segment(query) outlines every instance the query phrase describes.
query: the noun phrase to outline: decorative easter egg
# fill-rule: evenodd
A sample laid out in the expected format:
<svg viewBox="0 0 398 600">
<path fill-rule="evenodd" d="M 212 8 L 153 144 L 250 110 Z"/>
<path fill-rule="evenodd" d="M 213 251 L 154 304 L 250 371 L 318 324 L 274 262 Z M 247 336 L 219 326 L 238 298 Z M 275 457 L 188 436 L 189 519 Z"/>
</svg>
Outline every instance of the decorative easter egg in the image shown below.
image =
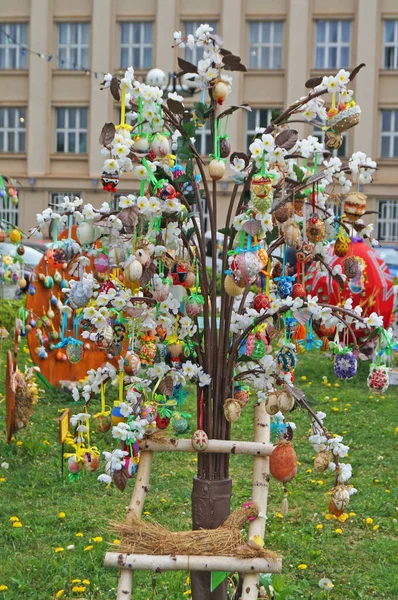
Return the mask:
<svg viewBox="0 0 398 600">
<path fill-rule="evenodd" d="M 119 171 L 118 170 L 111 172 L 103 171 L 101 175 L 101 182 L 103 190 L 112 193 L 116 191 L 117 186 L 119 182 Z"/>
<path fill-rule="evenodd" d="M 98 414 L 98 415 L 94 417 L 94 424 L 96 429 L 99 433 L 103 433 L 108 432 L 112 425 L 112 420 L 110 415 Z"/>
<path fill-rule="evenodd" d="M 171 147 L 169 138 L 164 135 L 160 133 L 157 133 L 150 144 L 150 148 L 154 153 L 158 157 L 163 158 L 169 154 L 171 154 Z"/>
<path fill-rule="evenodd" d="M 163 182 L 161 187 L 159 188 L 157 192 L 157 196 L 163 200 L 166 200 L 173 199 L 179 196 L 179 194 L 176 190 L 174 186 L 169 183 L 165 181 L 166 182 Z"/>
<path fill-rule="evenodd" d="M 99 465 L 99 457 L 91 452 L 91 453 L 87 451 L 84 456 L 84 460 L 83 465 L 86 470 L 90 472 L 94 472 L 98 469 Z"/>
<path fill-rule="evenodd" d="M 311 242 L 307 242 L 303 240 L 297 243 L 296 248 L 296 257 L 297 261 L 305 264 L 309 263 L 313 259 L 314 251 L 314 247 Z"/>
<path fill-rule="evenodd" d="M 75 282 L 71 282 L 71 287 L 69 297 L 70 306 L 75 309 L 85 307 L 89 302 L 92 296 L 93 292 L 92 287 L 88 281 L 79 281 Z"/>
<path fill-rule="evenodd" d="M 134 144 L 134 150 L 138 152 L 147 153 L 149 149 L 149 141 L 147 137 L 148 136 L 137 135 L 133 138 Z"/>
<path fill-rule="evenodd" d="M 325 134 L 325 144 L 327 148 L 332 149 L 339 149 L 343 142 L 343 136 L 339 133 L 332 130 L 328 130 Z"/>
<path fill-rule="evenodd" d="M 259 272 L 263 269 L 263 264 L 256 252 L 244 252 L 234 256 L 234 260 L 231 266 L 232 271 L 236 277 L 243 277 L 247 281 L 257 277 Z"/>
<path fill-rule="evenodd" d="M 238 389 L 234 394 L 234 399 L 239 403 L 242 408 L 248 403 L 249 399 L 249 391 L 246 389 Z"/>
<path fill-rule="evenodd" d="M 265 409 L 268 414 L 272 416 L 276 414 L 279 410 L 279 405 L 278 403 L 279 395 L 276 391 L 268 393 L 268 397 L 265 405 Z"/>
<path fill-rule="evenodd" d="M 66 253 L 64 249 L 59 247 L 55 247 L 48 250 L 46 253 L 45 257 L 48 264 L 50 266 L 53 268 L 56 268 L 62 265 L 65 261 L 67 257 Z"/>
<path fill-rule="evenodd" d="M 141 344 L 139 355 L 142 363 L 147 364 L 152 364 L 156 356 L 157 352 L 157 347 L 156 343 L 152 340 L 147 340 Z"/>
<path fill-rule="evenodd" d="M 382 365 L 378 366 L 373 364 L 371 365 L 369 374 L 367 380 L 368 389 L 377 393 L 384 393 L 387 389 L 389 385 L 389 377 L 388 373 L 389 371 L 388 367 Z"/>
<path fill-rule="evenodd" d="M 216 83 L 212 89 L 212 95 L 214 100 L 220 105 L 222 105 L 226 99 L 228 95 L 229 91 L 228 84 L 222 81 L 220 81 Z"/>
<path fill-rule="evenodd" d="M 194 318 L 202 314 L 203 310 L 204 300 L 200 302 L 199 303 L 196 295 L 194 296 L 190 296 L 187 300 L 185 306 L 185 311 L 188 317 Z"/>
<path fill-rule="evenodd" d="M 95 228 L 91 223 L 87 222 L 83 222 L 77 227 L 76 234 L 79 241 L 82 245 L 88 245 L 93 243 L 95 238 Z"/>
<path fill-rule="evenodd" d="M 156 416 L 156 425 L 158 429 L 163 430 L 167 428 L 170 422 L 170 418 L 166 416 L 162 417 L 158 414 Z"/>
<path fill-rule="evenodd" d="M 2 229 L 0 229 L 0 243 L 6 242 L 5 241 L 7 236 L 4 230 Z"/>
<path fill-rule="evenodd" d="M 193 449 L 199 452 L 203 451 L 208 447 L 208 443 L 209 443 L 208 437 L 205 431 L 198 429 L 193 433 L 191 441 Z"/>
<path fill-rule="evenodd" d="M 9 236 L 10 242 L 14 244 L 19 244 L 21 241 L 21 234 L 19 230 L 18 229 L 14 229 L 10 232 Z"/>
<path fill-rule="evenodd" d="M 176 358 L 180 357 L 183 353 L 184 347 L 184 343 L 182 342 L 178 342 L 176 343 L 172 343 L 167 345 L 167 352 L 172 358 Z"/>
<path fill-rule="evenodd" d="M 28 291 L 29 295 L 33 296 L 36 292 L 36 289 L 34 285 L 30 284 L 28 288 Z"/>
<path fill-rule="evenodd" d="M 127 420 L 121 412 L 119 406 L 115 406 L 112 408 L 111 415 L 111 420 L 113 425 L 116 426 L 120 423 L 122 422 L 126 422 Z"/>
<path fill-rule="evenodd" d="M 273 215 L 274 217 L 278 223 L 285 223 L 288 219 L 292 217 L 294 211 L 293 210 L 293 205 L 290 203 L 286 203 L 274 210 Z"/>
<path fill-rule="evenodd" d="M 173 265 L 171 269 L 171 275 L 174 285 L 181 285 L 184 287 L 189 289 L 195 285 L 196 278 L 195 274 L 192 270 L 186 263 L 180 262 Z"/>
<path fill-rule="evenodd" d="M 230 155 L 231 151 L 231 144 L 228 138 L 223 136 L 220 140 L 220 157 L 222 158 L 226 158 Z"/>
<path fill-rule="evenodd" d="M 143 269 L 148 268 L 151 262 L 151 257 L 149 253 L 144 249 L 140 248 L 135 251 L 135 253 L 136 259 L 140 262 L 143 267 Z"/>
<path fill-rule="evenodd" d="M 52 277 L 48 275 L 44 277 L 43 284 L 46 289 L 50 289 L 53 287 L 54 283 L 54 281 Z"/>
<path fill-rule="evenodd" d="M 310 242 L 317 243 L 323 240 L 325 236 L 326 232 L 326 227 L 324 221 L 320 219 L 316 214 L 308 219 L 306 226 L 306 230 L 307 236 Z"/>
<path fill-rule="evenodd" d="M 358 275 L 360 266 L 359 260 L 354 256 L 348 256 L 343 262 L 343 271 L 347 278 L 349 279 L 353 279 Z"/>
<path fill-rule="evenodd" d="M 276 362 L 278 366 L 281 370 L 285 372 L 289 372 L 295 369 L 297 362 L 297 355 L 293 345 L 285 345 L 281 347 L 276 356 Z"/>
<path fill-rule="evenodd" d="M 224 281 L 224 288 L 228 295 L 232 297 L 236 297 L 241 295 L 243 293 L 244 289 L 244 288 L 239 286 L 236 282 L 234 278 L 229 275 L 226 275 Z"/>
<path fill-rule="evenodd" d="M 292 480 L 297 474 L 297 458 L 292 442 L 282 441 L 276 445 L 270 457 L 269 464 L 271 475 L 277 480 L 283 483 L 286 483 Z"/>
<path fill-rule="evenodd" d="M 189 424 L 187 419 L 179 413 L 175 413 L 177 414 L 173 415 L 172 422 L 172 427 L 174 431 L 178 434 L 182 434 L 187 432 L 189 428 Z"/>
<path fill-rule="evenodd" d="M 83 357 L 84 352 L 82 344 L 74 343 L 68 343 L 66 347 L 66 354 L 67 358 L 71 364 L 77 364 Z"/>
<path fill-rule="evenodd" d="M 83 463 L 77 460 L 75 455 L 74 455 L 69 458 L 67 463 L 68 469 L 69 472 L 73 473 L 77 473 L 82 469 L 83 465 Z"/>
<path fill-rule="evenodd" d="M 333 491 L 330 501 L 329 505 L 329 509 L 331 513 L 338 517 L 342 515 L 345 511 L 349 504 L 350 497 L 349 493 L 348 488 L 342 485 L 338 485 Z"/>
<path fill-rule="evenodd" d="M 294 406 L 295 402 L 293 395 L 286 391 L 283 391 L 279 394 L 278 399 L 278 407 L 280 411 L 284 414 L 292 410 Z"/>
<path fill-rule="evenodd" d="M 367 196 L 359 191 L 355 191 L 348 194 L 345 199 L 344 204 L 344 212 L 348 220 L 352 222 L 356 221 L 362 217 L 366 211 Z"/>
<path fill-rule="evenodd" d="M 260 313 L 262 309 L 263 310 L 267 310 L 270 306 L 270 301 L 266 293 L 258 293 L 254 298 L 253 303 L 253 307 L 256 311 Z"/>
<path fill-rule="evenodd" d="M 332 459 L 332 453 L 328 451 L 324 450 L 319 452 L 318 452 L 314 460 L 314 467 L 316 471 L 320 472 L 324 472 L 328 467 Z"/>
<path fill-rule="evenodd" d="M 300 298 L 305 298 L 306 294 L 306 293 L 305 289 L 303 285 L 299 283 L 295 283 L 293 286 L 291 295 L 293 299 Z"/>
<path fill-rule="evenodd" d="M 208 167 L 208 171 L 209 175 L 212 180 L 220 180 L 223 178 L 226 169 L 225 164 L 223 160 L 212 159 L 209 164 Z"/>
<path fill-rule="evenodd" d="M 124 276 L 127 280 L 131 282 L 135 282 L 139 281 L 141 277 L 143 272 L 143 268 L 141 264 L 138 260 L 135 259 L 127 265 L 124 270 Z"/>
<path fill-rule="evenodd" d="M 333 247 L 335 255 L 341 258 L 345 257 L 348 251 L 350 240 L 348 236 L 344 236 L 344 235 L 341 236 L 339 235 L 336 240 Z"/>
<path fill-rule="evenodd" d="M 133 352 L 129 352 L 125 357 L 123 363 L 124 372 L 129 376 L 133 376 L 137 375 L 140 370 L 141 366 L 141 362 L 139 357 Z"/>
<path fill-rule="evenodd" d="M 58 284 L 62 282 L 62 277 L 59 271 L 57 270 L 56 270 L 53 277 L 54 278 L 54 282 Z"/>
<path fill-rule="evenodd" d="M 352 379 L 355 375 L 357 371 L 357 360 L 352 352 L 347 352 L 345 353 L 340 353 L 335 356 L 334 367 L 334 374 L 340 379 L 344 380 L 348 380 Z"/>
<path fill-rule="evenodd" d="M 147 405 L 142 408 L 141 413 L 141 418 L 147 420 L 149 424 L 150 423 L 154 422 L 156 420 L 157 412 L 155 407 L 150 405 Z"/>
<path fill-rule="evenodd" d="M 95 340 L 98 346 L 98 347 L 103 348 L 105 349 L 110 347 L 113 341 L 113 330 L 111 326 L 107 324 L 104 328 L 99 331 L 96 335 Z"/>
<path fill-rule="evenodd" d="M 293 284 L 289 278 L 284 276 L 282 276 L 277 283 L 277 291 L 280 297 L 282 298 L 286 298 L 292 294 Z"/>
<path fill-rule="evenodd" d="M 17 249 L 17 253 L 19 256 L 23 256 L 25 253 L 25 247 L 23 245 L 19 245 Z"/>
<path fill-rule="evenodd" d="M 254 345 L 251 355 L 254 361 L 255 360 L 261 360 L 265 355 L 267 351 L 267 346 L 264 340 L 260 337 L 255 336 Z"/>
<path fill-rule="evenodd" d="M 253 176 L 251 183 L 251 199 L 253 203 L 258 201 L 266 199 L 268 204 L 269 208 L 271 207 L 273 195 L 272 182 L 270 178 L 261 174 L 257 174 Z M 260 210 L 259 206 L 255 205 L 255 208 L 261 212 L 267 212 Z"/>
<path fill-rule="evenodd" d="M 98 256 L 95 257 L 94 262 L 94 266 L 97 272 L 102 274 L 107 272 L 109 267 L 109 261 L 108 257 L 105 253 L 101 252 Z"/>
<path fill-rule="evenodd" d="M 239 403 L 233 398 L 228 398 L 224 403 L 224 411 L 225 419 L 230 423 L 234 423 L 239 417 L 241 413 L 241 407 Z"/>
</svg>

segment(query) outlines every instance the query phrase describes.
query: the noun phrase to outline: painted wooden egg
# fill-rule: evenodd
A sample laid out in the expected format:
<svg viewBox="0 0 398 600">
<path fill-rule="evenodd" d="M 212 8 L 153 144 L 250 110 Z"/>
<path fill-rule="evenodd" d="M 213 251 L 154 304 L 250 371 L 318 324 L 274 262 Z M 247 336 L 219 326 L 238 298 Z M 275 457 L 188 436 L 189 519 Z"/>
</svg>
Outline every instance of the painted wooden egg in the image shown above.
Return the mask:
<svg viewBox="0 0 398 600">
<path fill-rule="evenodd" d="M 112 420 L 110 416 L 111 415 L 98 414 L 94 419 L 94 424 L 96 429 L 99 433 L 103 433 L 108 432 L 112 425 Z"/>
<path fill-rule="evenodd" d="M 77 227 L 76 234 L 79 241 L 82 245 L 88 245 L 93 243 L 95 238 L 95 228 L 91 223 L 87 222 L 83 222 Z"/>
<path fill-rule="evenodd" d="M 139 357 L 133 352 L 129 352 L 125 357 L 123 363 L 124 372 L 129 376 L 133 376 L 137 375 L 140 370 L 141 366 L 141 362 Z"/>
<path fill-rule="evenodd" d="M 122 422 L 126 422 L 127 420 L 121 412 L 121 410 L 119 406 L 115 406 L 112 408 L 111 415 L 111 420 L 113 425 L 116 426 L 120 423 Z"/>
<path fill-rule="evenodd" d="M 208 437 L 205 431 L 198 429 L 193 433 L 191 441 L 193 449 L 199 452 L 204 451 L 208 447 L 209 441 Z"/>
<path fill-rule="evenodd" d="M 317 453 L 314 460 L 314 467 L 316 471 L 320 472 L 324 472 L 328 467 L 331 461 L 332 457 L 332 456 L 331 452 L 327 451 L 324 450 Z"/>
<path fill-rule="evenodd" d="M 10 232 L 9 236 L 10 242 L 14 244 L 19 244 L 21 241 L 21 234 L 19 230 L 18 229 L 14 229 Z"/>
<path fill-rule="evenodd" d="M 267 176 L 257 174 L 253 176 L 251 183 L 251 199 L 254 203 L 258 199 L 270 199 L 272 204 L 273 191 L 271 179 Z M 256 205 L 255 207 L 260 210 Z"/>
<path fill-rule="evenodd" d="M 278 223 L 285 223 L 293 214 L 293 205 L 290 203 L 285 203 L 285 204 L 278 208 L 272 213 L 274 217 Z"/>
<path fill-rule="evenodd" d="M 154 422 L 156 420 L 157 412 L 155 407 L 150 405 L 147 405 L 142 408 L 141 413 L 141 419 L 144 419 L 150 423 Z"/>
<path fill-rule="evenodd" d="M 297 362 L 297 355 L 295 349 L 289 345 L 285 345 L 281 347 L 276 356 L 276 361 L 278 366 L 281 370 L 285 372 L 289 372 L 295 369 Z"/>
<path fill-rule="evenodd" d="M 222 137 L 220 140 L 220 157 L 222 158 L 226 158 L 230 155 L 231 151 L 231 145 L 230 140 L 226 137 Z"/>
<path fill-rule="evenodd" d="M 268 414 L 272 416 L 276 414 L 279 410 L 278 398 L 279 396 L 277 392 L 271 392 L 268 394 L 268 398 L 266 402 L 265 409 Z"/>
<path fill-rule="evenodd" d="M 292 290 L 292 294 L 291 294 L 293 299 L 300 298 L 305 298 L 306 294 L 306 293 L 305 289 L 303 285 L 299 283 L 295 283 L 293 286 Z"/>
<path fill-rule="evenodd" d="M 58 349 L 55 354 L 55 357 L 57 361 L 63 361 L 64 359 L 64 354 L 61 349 Z M 65 357 L 66 359 L 66 356 Z"/>
<path fill-rule="evenodd" d="M 305 264 L 309 263 L 313 259 L 314 251 L 314 247 L 311 242 L 307 242 L 303 240 L 297 243 L 296 248 L 296 255 L 297 261 Z"/>
<path fill-rule="evenodd" d="M 59 271 L 57 270 L 56 270 L 53 277 L 54 278 L 54 282 L 58 284 L 61 283 L 62 279 L 62 277 Z M 51 301 L 53 302 L 52 298 Z M 55 297 L 54 295 L 53 297 Z"/>
<path fill-rule="evenodd" d="M 329 509 L 331 513 L 338 517 L 342 515 L 345 511 L 349 504 L 350 497 L 348 489 L 344 486 L 341 485 L 336 487 L 333 492 L 330 501 L 329 505 Z"/>
<path fill-rule="evenodd" d="M 99 348 L 108 348 L 110 347 L 113 341 L 113 337 L 114 335 L 112 327 L 110 325 L 106 325 L 104 328 L 99 331 L 96 335 L 95 340 Z"/>
<path fill-rule="evenodd" d="M 48 275 L 46 275 L 43 280 L 43 284 L 46 289 L 50 289 L 53 287 L 54 283 L 54 281 L 52 277 Z"/>
<path fill-rule="evenodd" d="M 114 283 L 110 280 L 108 280 L 101 284 L 99 291 L 100 295 L 101 293 L 108 294 L 108 292 L 112 289 L 116 290 L 116 287 Z"/>
<path fill-rule="evenodd" d="M 344 212 L 348 220 L 352 222 L 356 221 L 362 217 L 366 211 L 367 196 L 359 191 L 355 191 L 348 194 L 345 199 L 344 204 Z"/>
<path fill-rule="evenodd" d="M 308 238 L 310 242 L 317 243 L 323 240 L 325 236 L 326 232 L 326 227 L 324 221 L 320 219 L 315 215 L 308 220 L 306 226 L 306 231 Z"/>
<path fill-rule="evenodd" d="M 154 299 L 158 302 L 162 302 L 167 299 L 170 293 L 173 282 L 171 278 L 162 278 L 158 276 L 154 276 L 152 284 L 152 295 Z"/>
<path fill-rule="evenodd" d="M 137 260 L 140 262 L 144 269 L 149 267 L 151 260 L 150 254 L 145 250 L 141 248 L 135 251 L 135 255 Z"/>
<path fill-rule="evenodd" d="M 19 256 L 23 256 L 25 253 L 25 248 L 22 244 L 20 245 L 19 245 L 17 249 L 17 253 Z"/>
<path fill-rule="evenodd" d="M 113 343 L 115 343 L 122 346 L 126 340 L 127 336 L 127 330 L 126 326 L 123 322 L 118 319 L 116 319 L 113 324 L 112 328 L 113 332 Z"/>
<path fill-rule="evenodd" d="M 277 480 L 283 483 L 286 483 L 292 480 L 297 474 L 297 457 L 293 445 L 289 442 L 283 441 L 275 447 L 270 457 L 269 464 L 271 475 Z"/>
<path fill-rule="evenodd" d="M 322 336 L 324 336 L 328 337 L 334 334 L 336 330 L 336 326 L 334 325 L 328 327 L 324 324 L 321 324 L 320 329 Z"/>
<path fill-rule="evenodd" d="M 152 364 L 156 356 L 157 352 L 157 346 L 155 342 L 151 341 L 146 341 L 141 345 L 140 350 L 139 357 L 143 363 L 148 364 Z"/>
<path fill-rule="evenodd" d="M 175 263 L 171 269 L 171 275 L 174 285 L 181 285 L 186 288 L 190 288 L 195 285 L 196 277 L 194 272 L 188 266 L 183 263 Z"/>
<path fill-rule="evenodd" d="M 162 134 L 157 133 L 154 138 L 150 145 L 150 148 L 155 154 L 158 157 L 164 158 L 166 156 L 171 153 L 171 147 L 169 138 Z"/>
<path fill-rule="evenodd" d="M 143 272 L 143 268 L 141 264 L 138 260 L 134 259 L 131 263 L 126 266 L 124 270 L 124 277 L 130 282 L 137 282 L 139 281 L 141 277 Z"/>
<path fill-rule="evenodd" d="M 338 236 L 335 242 L 333 247 L 335 255 L 341 258 L 345 257 L 348 251 L 349 247 L 349 243 L 350 241 L 348 237 L 344 236 Z"/>
<path fill-rule="evenodd" d="M 67 463 L 68 471 L 72 473 L 77 473 L 82 469 L 83 465 L 81 461 L 76 460 L 76 456 L 74 455 L 70 457 L 69 458 Z"/>
<path fill-rule="evenodd" d="M 94 266 L 97 272 L 102 274 L 107 272 L 109 267 L 109 261 L 108 257 L 105 253 L 101 252 L 98 256 L 95 257 L 94 262 Z"/>
<path fill-rule="evenodd" d="M 267 310 L 270 306 L 270 301 L 266 293 L 260 293 L 255 296 L 253 302 L 253 307 L 257 312 L 261 312 L 261 310 Z"/>
<path fill-rule="evenodd" d="M 229 90 L 227 83 L 226 83 L 222 81 L 218 81 L 214 86 L 212 90 L 212 95 L 214 100 L 221 106 L 228 96 Z"/>
<path fill-rule="evenodd" d="M 66 347 L 66 354 L 67 358 L 71 364 L 75 364 L 79 362 L 83 357 L 84 352 L 82 344 L 74 343 L 69 343 Z"/>
<path fill-rule="evenodd" d="M 360 264 L 358 260 L 355 256 L 348 256 L 343 262 L 343 271 L 347 278 L 349 279 L 353 279 L 358 275 L 359 271 L 359 266 Z"/>
<path fill-rule="evenodd" d="M 288 392 L 284 391 L 283 391 L 279 394 L 278 399 L 278 406 L 280 411 L 284 414 L 292 410 L 294 406 L 295 402 L 293 395 Z"/>
<path fill-rule="evenodd" d="M 208 171 L 209 175 L 212 180 L 221 180 L 223 177 L 225 173 L 226 168 L 225 164 L 223 160 L 212 159 L 209 164 L 208 167 Z"/>
<path fill-rule="evenodd" d="M 241 295 L 244 290 L 245 289 L 241 287 L 235 282 L 234 278 L 229 275 L 226 275 L 224 281 L 224 288 L 228 295 L 232 297 L 236 297 Z"/>
<path fill-rule="evenodd" d="M 174 414 L 172 420 L 172 427 L 174 431 L 178 434 L 182 434 L 188 431 L 189 427 L 189 424 L 187 419 L 183 416 L 179 414 Z"/>
<path fill-rule="evenodd" d="M 98 469 L 99 465 L 99 457 L 96 455 L 87 451 L 84 456 L 84 460 L 83 465 L 86 470 L 90 472 L 94 472 Z"/>
<path fill-rule="evenodd" d="M 76 281 L 70 290 L 69 297 L 70 304 L 72 308 L 76 309 L 85 307 L 89 302 L 93 294 L 93 290 L 91 285 L 86 281 Z"/>
<path fill-rule="evenodd" d="M 226 420 L 230 423 L 234 423 L 239 417 L 241 413 L 241 405 L 233 398 L 228 398 L 224 403 L 224 415 Z"/>
<path fill-rule="evenodd" d="M 158 429 L 163 430 L 167 428 L 170 422 L 170 418 L 166 416 L 162 417 L 161 417 L 159 413 L 157 413 L 155 421 L 156 421 L 156 425 Z"/>
</svg>

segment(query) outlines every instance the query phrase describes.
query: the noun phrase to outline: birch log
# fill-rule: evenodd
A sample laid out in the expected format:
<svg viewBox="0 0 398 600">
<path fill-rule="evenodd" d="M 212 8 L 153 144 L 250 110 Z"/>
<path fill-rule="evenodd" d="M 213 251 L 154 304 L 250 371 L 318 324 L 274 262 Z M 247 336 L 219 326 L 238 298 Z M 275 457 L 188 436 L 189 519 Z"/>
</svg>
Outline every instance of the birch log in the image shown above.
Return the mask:
<svg viewBox="0 0 398 600">
<path fill-rule="evenodd" d="M 267 514 L 267 507 L 269 480 L 269 458 L 266 456 L 254 456 L 253 476 L 252 501 L 256 503 L 260 509 L 260 513 Z M 254 416 L 254 441 L 269 444 L 270 438 L 270 418 L 265 409 L 265 403 L 260 403 L 255 407 Z M 246 574 L 243 580 L 242 595 L 241 600 L 257 600 L 259 587 L 259 573 L 264 572 L 273 572 L 266 569 L 261 569 L 255 573 Z M 249 539 L 253 536 L 258 535 L 264 538 L 265 528 L 265 518 L 257 518 L 249 524 Z M 238 571 L 243 572 L 239 568 Z"/>
<path fill-rule="evenodd" d="M 127 523 L 129 520 L 129 516 L 133 510 L 137 516 L 141 517 L 146 495 L 149 489 L 149 484 L 151 468 L 154 453 L 145 451 L 140 454 L 140 460 L 136 476 L 136 479 L 130 503 L 128 508 Z M 118 588 L 116 600 L 131 600 L 132 594 L 133 571 L 130 569 L 122 568 L 120 572 Z"/>
<path fill-rule="evenodd" d="M 274 448 L 272 444 L 260 442 L 250 442 L 210 439 L 207 448 L 202 452 L 207 453 L 241 454 L 257 456 L 270 456 Z M 148 450 L 154 452 L 196 452 L 190 439 L 182 439 L 170 438 L 165 440 L 155 440 L 147 439 L 141 442 L 140 446 L 142 450 Z"/>
<path fill-rule="evenodd" d="M 281 573 L 281 558 L 272 559 L 258 558 L 246 559 L 230 557 L 187 555 L 166 556 L 138 554 L 129 554 L 113 552 L 108 552 L 105 556 L 104 566 L 110 568 L 118 568 L 129 569 L 131 574 L 134 570 L 150 570 L 155 572 L 181 570 L 194 571 L 223 571 L 249 573 L 258 572 Z M 120 596 L 123 598 L 129 596 Z"/>
</svg>

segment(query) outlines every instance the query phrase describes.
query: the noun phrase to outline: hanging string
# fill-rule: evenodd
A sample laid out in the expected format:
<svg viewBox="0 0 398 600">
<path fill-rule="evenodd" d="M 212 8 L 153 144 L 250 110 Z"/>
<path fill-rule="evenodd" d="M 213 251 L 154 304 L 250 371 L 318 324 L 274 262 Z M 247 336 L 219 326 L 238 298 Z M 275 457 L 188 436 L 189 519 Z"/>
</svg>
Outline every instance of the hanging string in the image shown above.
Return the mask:
<svg viewBox="0 0 398 600">
<path fill-rule="evenodd" d="M 200 396 L 199 405 L 199 429 L 202 430 L 203 428 L 203 418 L 204 398 L 204 393 L 202 389 Z"/>
<path fill-rule="evenodd" d="M 270 278 L 271 264 L 271 260 L 269 257 L 267 265 L 267 272 L 265 284 L 265 292 L 267 297 L 270 298 Z"/>
</svg>

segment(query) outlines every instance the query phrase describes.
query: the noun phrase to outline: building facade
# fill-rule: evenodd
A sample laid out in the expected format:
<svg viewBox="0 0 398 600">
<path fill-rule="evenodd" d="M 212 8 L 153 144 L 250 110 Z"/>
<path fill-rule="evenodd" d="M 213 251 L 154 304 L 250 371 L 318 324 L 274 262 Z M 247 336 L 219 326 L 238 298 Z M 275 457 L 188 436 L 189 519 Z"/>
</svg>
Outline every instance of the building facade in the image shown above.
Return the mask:
<svg viewBox="0 0 398 600">
<path fill-rule="evenodd" d="M 120 73 L 132 63 L 138 78 L 143 79 L 150 68 L 157 67 L 167 72 L 178 70 L 177 56 L 181 55 L 192 61 L 197 61 L 196 50 L 176 50 L 171 47 L 175 29 L 188 35 L 202 22 L 211 23 L 224 40 L 225 46 L 241 56 L 248 69 L 247 73 L 234 73 L 233 91 L 228 100 L 233 104 L 250 103 L 253 112 L 238 111 L 229 120 L 229 133 L 233 149 L 245 151 L 256 126 L 266 126 L 273 108 L 281 108 L 305 93 L 304 83 L 310 76 L 335 73 L 342 67 L 349 69 L 362 62 L 367 66 L 352 84 L 362 111 L 361 124 L 348 132 L 339 154 L 344 156 L 360 149 L 378 161 L 379 167 L 373 185 L 365 190 L 369 198 L 369 208 L 380 213 L 372 216 L 380 241 L 398 242 L 398 0 L 207 0 L 49 0 L 15 0 L 0 3 L 0 172 L 14 177 L 21 182 L 19 206 L 15 207 L 8 200 L 2 202 L 1 215 L 26 230 L 35 225 L 35 214 L 50 204 L 55 204 L 66 194 L 79 196 L 97 206 L 109 199 L 100 184 L 102 160 L 98 138 L 103 122 L 117 120 L 117 108 L 108 91 L 101 92 L 99 85 L 105 72 Z M 120 194 L 137 190 L 137 184 L 126 175 L 118 185 Z M 220 217 L 222 221 L 230 182 L 221 182 Z M 196 139 L 203 152 L 209 151 L 209 133 L 203 129 Z M 311 134 L 311 127 L 299 125 L 300 134 Z"/>
</svg>

